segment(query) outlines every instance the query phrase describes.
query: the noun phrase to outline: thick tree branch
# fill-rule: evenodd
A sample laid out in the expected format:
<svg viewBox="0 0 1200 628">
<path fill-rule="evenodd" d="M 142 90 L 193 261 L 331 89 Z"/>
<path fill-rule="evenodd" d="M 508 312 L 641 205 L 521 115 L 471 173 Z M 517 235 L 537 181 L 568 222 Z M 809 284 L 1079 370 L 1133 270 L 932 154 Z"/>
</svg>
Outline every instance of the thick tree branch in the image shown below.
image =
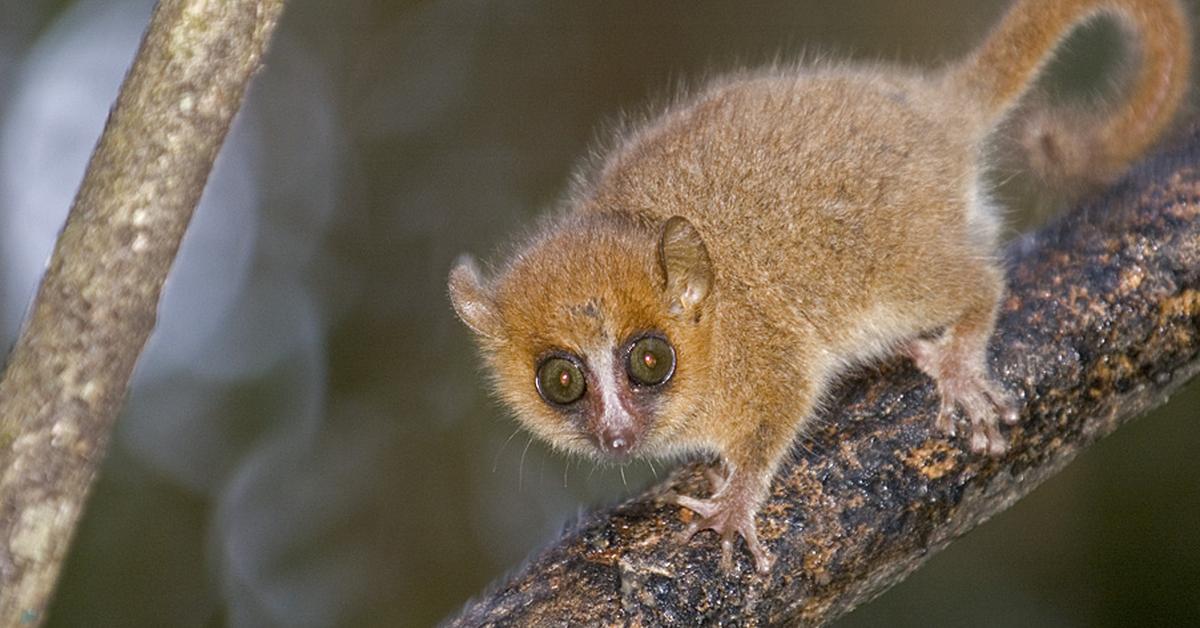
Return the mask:
<svg viewBox="0 0 1200 628">
<path fill-rule="evenodd" d="M 160 0 L 87 171 L 36 297 L 35 305 L 12 352 L 0 393 L 0 625 L 40 624 L 91 482 L 95 477 L 136 360 L 154 325 L 161 287 L 248 82 L 257 69 L 281 11 L 284 0 Z"/>
<path fill-rule="evenodd" d="M 1011 453 L 997 460 L 969 454 L 962 439 L 943 437 L 932 430 L 937 406 L 931 383 L 906 360 L 895 358 L 841 385 L 821 422 L 774 481 L 772 497 L 757 519 L 761 537 L 778 560 L 768 581 L 755 576 L 746 551 L 740 550 L 735 574 L 720 574 L 715 537 L 703 534 L 685 545 L 677 539 L 690 513 L 656 500 L 668 489 L 699 493 L 705 486 L 698 463 L 686 466 L 662 484 L 621 505 L 589 515 L 484 598 L 469 604 L 454 625 L 585 625 L 597 622 L 630 625 L 761 625 L 826 623 L 892 586 L 957 537 L 1001 511 L 1065 465 L 1086 446 L 1163 401 L 1200 369 L 1200 130 L 1178 146 L 1140 166 L 1119 185 L 1008 247 L 1010 290 L 992 346 L 992 369 L 1023 402 L 1023 423 L 1010 431 Z"/>
</svg>

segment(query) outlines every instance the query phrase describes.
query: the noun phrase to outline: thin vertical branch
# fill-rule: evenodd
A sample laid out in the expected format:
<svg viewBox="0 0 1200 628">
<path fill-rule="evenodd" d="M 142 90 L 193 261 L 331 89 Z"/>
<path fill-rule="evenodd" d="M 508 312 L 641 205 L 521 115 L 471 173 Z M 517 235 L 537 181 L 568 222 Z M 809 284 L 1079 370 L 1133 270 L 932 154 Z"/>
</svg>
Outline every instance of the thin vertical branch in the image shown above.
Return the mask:
<svg viewBox="0 0 1200 628">
<path fill-rule="evenodd" d="M 134 366 L 154 326 L 161 289 L 223 140 L 241 103 L 248 82 L 258 68 L 283 7 L 283 0 L 160 0 L 87 171 L 0 386 L 0 625 L 41 624 L 86 498 L 100 464 Z"/>
</svg>

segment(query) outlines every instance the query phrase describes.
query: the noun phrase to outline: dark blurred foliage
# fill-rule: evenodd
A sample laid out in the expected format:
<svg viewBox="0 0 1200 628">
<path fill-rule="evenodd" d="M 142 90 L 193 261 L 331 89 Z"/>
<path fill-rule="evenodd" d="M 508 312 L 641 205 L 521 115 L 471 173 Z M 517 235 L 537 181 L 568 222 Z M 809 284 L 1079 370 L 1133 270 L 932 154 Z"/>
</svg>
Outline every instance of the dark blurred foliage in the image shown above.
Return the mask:
<svg viewBox="0 0 1200 628">
<path fill-rule="evenodd" d="M 427 625 L 438 621 L 554 535 L 580 510 L 619 499 L 654 478 L 648 465 L 596 470 L 588 462 L 563 460 L 527 438 L 488 398 L 467 332 L 454 318 L 443 292 L 446 272 L 462 251 L 489 258 L 555 203 L 578 159 L 621 118 L 723 69 L 809 55 L 932 66 L 967 51 L 1008 4 L 997 0 L 694 2 L 292 1 L 276 44 L 218 167 L 171 283 L 159 333 L 147 352 L 62 581 L 50 625 L 190 626 Z M 1193 385 L 1165 407 L 1101 443 L 1031 496 L 954 545 L 901 585 L 842 621 L 842 626 L 1200 625 L 1200 434 L 1200 387 Z M 147 0 L 0 0 L 0 236 L 4 333 L 9 342 L 82 167 L 149 9 Z M 1066 95 L 1096 91 L 1117 58 L 1113 28 L 1087 28 L 1053 69 Z M 995 174 L 1002 198 L 1021 207 L 1051 208 L 1053 195 L 1032 196 L 1016 161 L 1006 160 Z M 1027 211 L 1014 213 L 1014 230 L 1043 219 Z M 87 69 L 111 52 L 104 71 Z"/>
</svg>

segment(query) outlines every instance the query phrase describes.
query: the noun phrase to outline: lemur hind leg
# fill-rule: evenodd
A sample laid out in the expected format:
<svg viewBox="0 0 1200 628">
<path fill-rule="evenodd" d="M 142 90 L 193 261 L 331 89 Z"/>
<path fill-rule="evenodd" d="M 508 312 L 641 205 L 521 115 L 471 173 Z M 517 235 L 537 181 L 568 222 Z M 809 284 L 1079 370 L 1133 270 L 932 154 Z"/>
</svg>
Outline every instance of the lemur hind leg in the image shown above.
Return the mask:
<svg viewBox="0 0 1200 628">
<path fill-rule="evenodd" d="M 997 304 L 1003 290 L 1002 278 L 987 272 L 977 292 L 961 315 L 937 338 L 912 340 L 906 350 L 917 366 L 935 381 L 940 395 L 940 408 L 936 424 L 939 430 L 951 435 L 956 434 L 955 409 L 961 408 L 966 422 L 971 450 L 977 453 L 1003 454 L 1009 445 L 998 429 L 999 421 L 1012 426 L 1019 418 L 1016 404 L 1012 398 L 989 373 L 987 362 L 987 343 L 994 329 Z"/>
</svg>

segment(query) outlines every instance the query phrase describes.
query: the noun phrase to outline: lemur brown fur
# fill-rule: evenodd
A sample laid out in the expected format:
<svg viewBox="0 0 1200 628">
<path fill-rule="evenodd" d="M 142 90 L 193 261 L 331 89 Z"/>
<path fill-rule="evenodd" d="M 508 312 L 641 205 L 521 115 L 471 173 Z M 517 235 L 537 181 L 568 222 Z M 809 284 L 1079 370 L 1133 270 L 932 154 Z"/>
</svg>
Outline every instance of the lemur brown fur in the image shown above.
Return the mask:
<svg viewBox="0 0 1200 628">
<path fill-rule="evenodd" d="M 720 79 L 626 135 L 570 194 L 567 211 L 553 219 L 488 280 L 467 260 L 452 271 L 449 291 L 459 316 L 475 331 L 499 396 L 532 432 L 563 449 L 611 458 L 718 453 L 725 471 L 708 499 L 677 495 L 676 503 L 700 515 L 688 534 L 711 528 L 720 534 L 726 567 L 739 533 L 763 573 L 772 561 L 757 537 L 754 521 L 775 471 L 833 380 L 849 365 L 904 351 L 937 383 L 942 406 L 937 426 L 952 436 L 960 410 L 967 444 L 973 452 L 1004 455 L 1009 441 L 997 424 L 1017 420 L 1016 403 L 987 371 L 986 350 L 1004 288 L 1004 271 L 997 259 L 999 217 L 983 182 L 989 136 L 1014 108 L 1062 40 L 1083 21 L 1102 13 L 1118 20 L 1138 51 L 1137 70 L 1122 102 L 1101 114 L 1076 116 L 1050 111 L 1029 128 L 1035 166 L 1107 181 L 1150 146 L 1171 121 L 1188 86 L 1191 47 L 1189 22 L 1179 2 L 1169 0 L 1026 0 L 1017 3 L 977 51 L 937 73 L 831 64 L 751 70 Z M 675 353 L 670 379 L 649 387 L 631 379 L 631 344 L 648 334 L 666 340 Z M 583 376 L 585 392 L 571 404 L 555 404 L 539 395 L 541 369 L 554 357 L 578 368 L 559 375 L 562 385 Z"/>
</svg>

